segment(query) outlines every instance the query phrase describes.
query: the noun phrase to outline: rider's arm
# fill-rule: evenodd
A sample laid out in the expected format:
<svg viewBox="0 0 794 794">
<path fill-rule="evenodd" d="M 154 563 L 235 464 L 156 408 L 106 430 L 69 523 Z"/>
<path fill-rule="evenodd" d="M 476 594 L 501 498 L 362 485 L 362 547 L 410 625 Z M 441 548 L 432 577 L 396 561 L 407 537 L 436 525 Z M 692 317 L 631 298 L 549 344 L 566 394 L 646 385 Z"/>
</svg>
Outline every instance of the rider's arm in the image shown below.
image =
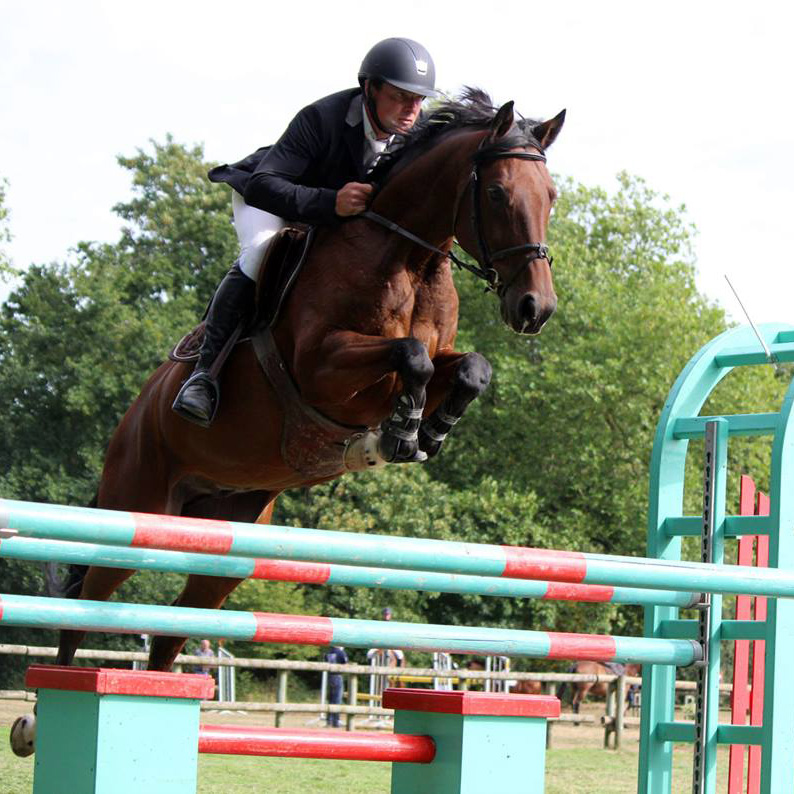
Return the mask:
<svg viewBox="0 0 794 794">
<path fill-rule="evenodd" d="M 327 135 L 323 131 L 322 119 L 316 108 L 309 106 L 298 113 L 280 139 L 263 158 L 248 181 L 244 196 L 245 203 L 289 220 L 295 220 L 313 224 L 331 223 L 337 218 L 335 207 L 337 190 L 321 187 L 309 187 L 297 183 L 309 172 L 313 165 L 328 155 Z"/>
</svg>

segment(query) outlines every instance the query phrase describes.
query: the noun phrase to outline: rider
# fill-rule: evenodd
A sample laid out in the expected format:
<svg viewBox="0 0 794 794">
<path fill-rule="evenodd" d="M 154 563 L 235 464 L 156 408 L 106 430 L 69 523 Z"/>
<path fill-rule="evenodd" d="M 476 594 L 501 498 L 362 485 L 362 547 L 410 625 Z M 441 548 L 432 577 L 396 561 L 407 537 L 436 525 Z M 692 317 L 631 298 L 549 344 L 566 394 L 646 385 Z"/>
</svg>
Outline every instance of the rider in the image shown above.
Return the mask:
<svg viewBox="0 0 794 794">
<path fill-rule="evenodd" d="M 220 284 L 208 310 L 203 341 L 194 372 L 182 386 L 172 408 L 184 418 L 208 427 L 217 409 L 218 385 L 208 370 L 239 322 L 252 309 L 255 283 L 265 253 L 274 235 L 290 220 L 316 225 L 329 223 L 364 212 L 374 186 L 365 182 L 367 172 L 397 133 L 407 133 L 417 120 L 424 97 L 436 96 L 434 61 L 422 45 L 407 38 L 388 38 L 374 45 L 363 59 L 358 76 L 359 88 L 347 89 L 321 99 L 300 111 L 274 146 L 261 148 L 236 164 L 219 166 L 208 173 L 211 180 L 231 184 L 234 221 L 241 248 L 239 258 Z"/>
</svg>

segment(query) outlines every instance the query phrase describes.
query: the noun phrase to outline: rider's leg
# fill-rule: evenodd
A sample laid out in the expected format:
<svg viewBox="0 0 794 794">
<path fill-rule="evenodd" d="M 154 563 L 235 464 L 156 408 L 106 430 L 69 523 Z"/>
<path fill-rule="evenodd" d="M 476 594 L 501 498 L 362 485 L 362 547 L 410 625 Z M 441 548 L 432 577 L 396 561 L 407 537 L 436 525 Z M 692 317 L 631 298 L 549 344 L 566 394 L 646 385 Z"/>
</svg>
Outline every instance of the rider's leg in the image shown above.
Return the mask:
<svg viewBox="0 0 794 794">
<path fill-rule="evenodd" d="M 210 369 L 228 339 L 253 306 L 255 282 L 246 276 L 236 264 L 228 272 L 217 289 L 212 301 L 206 318 L 204 336 L 194 372 L 181 388 L 173 404 L 173 410 L 183 417 L 200 425 L 208 426 L 214 417 L 218 401 L 218 383 Z"/>
<path fill-rule="evenodd" d="M 274 236 L 284 225 L 282 218 L 246 205 L 239 193 L 233 192 L 233 211 L 241 252 L 238 261 L 226 275 L 218 288 L 210 306 L 206 320 L 204 338 L 194 372 L 181 388 L 173 404 L 173 410 L 185 418 L 204 426 L 210 425 L 217 408 L 219 392 L 216 378 L 210 370 L 221 350 L 240 322 L 253 308 L 254 289 L 263 258 Z"/>
<path fill-rule="evenodd" d="M 256 283 L 264 256 L 274 237 L 285 225 L 285 221 L 281 218 L 270 213 L 247 205 L 239 193 L 233 190 L 232 203 L 235 229 L 237 233 L 240 246 L 239 266 L 243 273 Z"/>
</svg>

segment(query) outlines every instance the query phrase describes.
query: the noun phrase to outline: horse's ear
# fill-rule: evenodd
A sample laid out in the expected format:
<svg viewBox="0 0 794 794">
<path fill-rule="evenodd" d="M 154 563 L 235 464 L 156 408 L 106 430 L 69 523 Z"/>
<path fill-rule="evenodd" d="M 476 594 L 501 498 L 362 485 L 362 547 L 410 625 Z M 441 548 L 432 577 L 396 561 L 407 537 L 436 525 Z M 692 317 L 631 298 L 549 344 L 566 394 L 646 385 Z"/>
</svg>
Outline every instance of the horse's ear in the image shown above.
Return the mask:
<svg viewBox="0 0 794 794">
<path fill-rule="evenodd" d="M 543 149 L 548 148 L 555 140 L 563 126 L 567 110 L 563 109 L 558 115 L 549 120 L 536 125 L 531 130 L 532 134 L 538 141 Z"/>
<path fill-rule="evenodd" d="M 491 123 L 491 139 L 494 140 L 504 136 L 510 129 L 514 122 L 513 101 L 509 101 L 502 106 L 497 113 Z"/>
</svg>

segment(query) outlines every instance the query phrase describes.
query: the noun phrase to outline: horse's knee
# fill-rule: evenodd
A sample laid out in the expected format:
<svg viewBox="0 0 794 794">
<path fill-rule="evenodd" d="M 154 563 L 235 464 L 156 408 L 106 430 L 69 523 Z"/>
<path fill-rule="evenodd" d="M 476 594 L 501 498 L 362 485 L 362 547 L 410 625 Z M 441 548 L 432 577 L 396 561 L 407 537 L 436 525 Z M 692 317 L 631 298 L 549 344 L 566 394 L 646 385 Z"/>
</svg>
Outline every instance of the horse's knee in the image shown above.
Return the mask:
<svg viewBox="0 0 794 794">
<path fill-rule="evenodd" d="M 401 376 L 407 388 L 412 385 L 424 388 L 431 378 L 434 372 L 434 367 L 424 344 L 414 337 L 406 337 L 394 341 L 391 352 L 391 363 L 394 368 Z"/>
<path fill-rule="evenodd" d="M 466 355 L 461 362 L 456 372 L 454 383 L 454 388 L 467 403 L 481 395 L 489 384 L 492 376 L 492 367 L 486 358 L 478 353 L 474 352 Z"/>
<path fill-rule="evenodd" d="M 492 369 L 486 358 L 478 353 L 470 353 L 462 357 L 457 368 L 447 397 L 440 407 L 422 423 L 420 431 L 420 447 L 430 458 L 438 454 L 448 434 L 464 413 L 469 404 L 483 392 L 490 382 Z"/>
</svg>

